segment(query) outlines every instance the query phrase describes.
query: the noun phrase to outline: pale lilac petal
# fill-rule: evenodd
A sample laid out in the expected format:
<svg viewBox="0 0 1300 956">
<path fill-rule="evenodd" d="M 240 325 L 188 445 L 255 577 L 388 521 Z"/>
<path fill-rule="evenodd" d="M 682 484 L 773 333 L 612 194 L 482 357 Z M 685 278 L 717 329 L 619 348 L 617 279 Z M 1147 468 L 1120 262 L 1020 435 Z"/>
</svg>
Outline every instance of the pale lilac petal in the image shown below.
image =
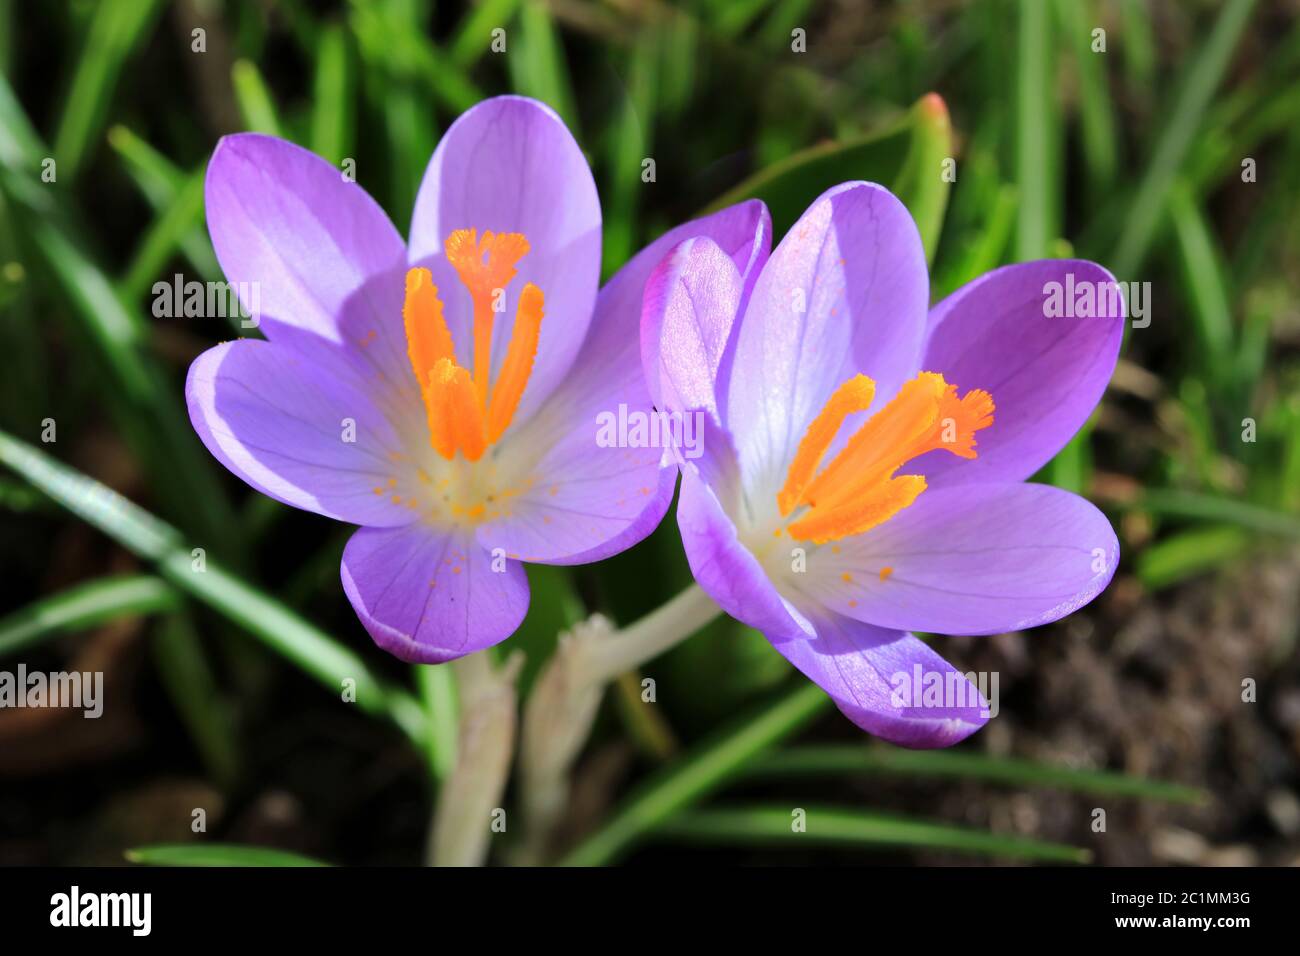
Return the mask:
<svg viewBox="0 0 1300 956">
<path fill-rule="evenodd" d="M 388 217 L 361 186 L 345 178 L 341 170 L 307 150 L 278 138 L 250 133 L 223 137 L 209 162 L 205 185 L 205 214 L 215 251 L 227 279 L 236 285 L 246 310 L 259 310 L 262 329 L 273 341 L 294 330 L 355 351 L 363 364 L 374 364 L 376 375 L 393 377 L 404 371 L 405 341 L 401 311 L 404 289 L 405 244 Z"/>
<path fill-rule="evenodd" d="M 496 644 L 513 634 L 526 614 L 529 601 L 528 580 L 519 562 L 495 559 L 475 542 L 472 532 L 443 532 L 421 523 L 393 529 L 362 528 L 351 537 L 344 551 L 341 570 L 343 588 L 365 628 L 379 646 L 403 660 L 419 663 L 442 663 Z"/>
<path fill-rule="evenodd" d="M 699 585 L 732 617 L 761 631 L 773 641 L 800 640 L 813 634 L 811 626 L 795 608 L 782 598 L 755 557 L 739 540 L 736 526 L 723 510 L 713 492 L 691 468 L 683 469 L 677 512 L 679 527 L 691 572 Z"/>
<path fill-rule="evenodd" d="M 908 633 L 876 627 L 831 614 L 815 619 L 817 634 L 813 639 L 774 642 L 778 650 L 805 675 L 825 691 L 845 715 L 863 730 L 899 745 L 912 748 L 934 748 L 954 745 L 979 729 L 987 721 L 988 705 L 978 689 L 926 644 Z M 939 681 L 952 691 L 938 705 L 912 690 L 918 683 L 923 687 L 926 681 Z"/>
<path fill-rule="evenodd" d="M 832 391 L 852 374 L 865 373 L 877 382 L 876 408 L 918 370 L 925 328 L 928 281 L 923 249 L 917 229 L 905 207 L 883 187 L 865 183 L 847 183 L 825 192 L 794 225 L 763 268 L 740 322 L 725 411 L 727 427 L 736 437 L 747 488 L 774 495 L 808 422 L 819 412 Z"/>
<path fill-rule="evenodd" d="M 638 331 L 644 285 L 656 263 L 685 238 L 699 234 L 718 244 L 742 270 L 751 273 L 764 254 L 770 229 L 763 204 L 750 201 L 675 228 L 640 252 L 601 290 L 590 332 L 574 369 L 532 419 L 511 429 L 502 441 L 499 458 L 518 473 L 520 493 L 508 500 L 508 513 L 480 528 L 480 542 L 541 563 L 578 564 L 602 559 L 636 544 L 659 524 L 671 500 L 677 468 L 663 468 L 664 431 L 654 443 L 638 440 L 634 422 L 648 426 L 654 412 L 641 368 Z M 690 431 L 679 432 L 693 448 L 703 445 L 697 418 L 677 420 Z M 612 432 L 619 441 L 603 444 L 602 422 L 633 426 Z"/>
<path fill-rule="evenodd" d="M 1002 267 L 957 290 L 933 309 L 923 365 L 927 371 L 940 372 L 963 393 L 975 387 L 989 391 L 996 406 L 993 425 L 977 433 L 977 459 L 969 461 L 939 450 L 917 459 L 903 470 L 927 476 L 932 488 L 943 484 L 1024 480 L 1044 465 L 1074 436 L 1099 402 L 1113 372 L 1123 335 L 1123 312 L 1103 305 L 1094 317 L 1047 317 L 1044 309 L 1049 282 L 1065 283 L 1070 273 L 1077 284 L 1090 283 L 1095 288 L 1115 288 L 1113 277 L 1098 265 L 1081 260 L 1044 260 Z"/>
<path fill-rule="evenodd" d="M 516 424 L 526 420 L 570 370 L 590 325 L 599 279 L 601 244 L 601 212 L 592 175 L 584 155 L 558 115 L 540 102 L 517 96 L 502 96 L 483 101 L 462 114 L 445 133 L 428 166 L 414 206 L 409 253 L 411 263 L 429 267 L 444 303 L 444 314 L 455 341 L 460 364 L 473 369 L 471 298 L 442 254 L 443 241 L 455 230 L 472 228 L 483 231 L 524 233 L 531 245 L 504 297 L 505 311 L 498 315 L 493 336 L 493 369 L 498 368 L 508 345 L 519 295 L 527 282 L 541 288 L 545 302 L 535 366 L 515 417 Z"/>
<path fill-rule="evenodd" d="M 888 521 L 861 535 L 810 551 L 807 572 L 800 589 L 838 613 L 887 628 L 951 634 L 992 634 L 1032 627 L 1061 618 L 1088 603 L 1107 586 L 1120 559 L 1117 539 L 1106 517 L 1085 499 L 1049 485 L 1017 484 L 962 485 L 924 491 L 915 502 Z"/>
<path fill-rule="evenodd" d="M 400 503 L 416 493 L 418 479 L 402 465 L 401 444 L 383 415 L 376 409 L 353 369 L 324 349 L 304 354 L 281 344 L 256 340 L 239 340 L 218 345 L 199 356 L 189 369 L 185 396 L 193 426 L 208 449 L 231 471 L 259 491 L 282 502 L 340 520 L 363 525 L 391 526 L 409 523 L 415 514 Z"/>
<path fill-rule="evenodd" d="M 651 396 L 658 408 L 678 412 L 702 408 L 715 417 L 719 414 L 714 385 L 741 302 L 744 279 L 732 259 L 711 238 L 691 238 L 674 248 L 655 270 L 646 285 L 641 324 L 642 362 Z"/>
</svg>

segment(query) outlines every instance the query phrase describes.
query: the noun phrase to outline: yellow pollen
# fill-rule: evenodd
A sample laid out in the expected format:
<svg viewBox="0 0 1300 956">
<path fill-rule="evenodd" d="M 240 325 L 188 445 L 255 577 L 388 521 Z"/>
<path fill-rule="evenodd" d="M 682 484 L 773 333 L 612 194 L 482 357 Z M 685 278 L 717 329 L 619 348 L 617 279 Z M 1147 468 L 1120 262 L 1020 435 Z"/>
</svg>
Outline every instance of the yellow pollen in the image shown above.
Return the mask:
<svg viewBox="0 0 1300 956">
<path fill-rule="evenodd" d="M 531 283 L 523 286 L 518 303 L 512 335 L 495 383 L 490 382 L 493 323 L 506 287 L 515 276 L 517 263 L 530 249 L 524 234 L 483 232 L 481 239 L 474 228 L 453 231 L 442 246 L 447 259 L 470 294 L 473 305 L 473 373 L 456 363 L 455 345 L 443 314 L 443 305 L 429 269 L 415 268 L 408 270 L 403 314 L 409 358 L 424 400 L 432 448 L 449 461 L 461 452 L 468 461 L 477 461 L 508 429 L 529 381 L 538 348 L 544 301 L 543 291 Z"/>
<path fill-rule="evenodd" d="M 975 388 L 959 398 L 956 386 L 946 382 L 941 374 L 924 372 L 904 384 L 894 399 L 868 419 L 821 472 L 813 475 L 846 417 L 869 406 L 875 383 L 860 375 L 838 387 L 816 418 L 811 422 L 788 470 L 786 484 L 778 494 L 778 506 L 785 517 L 802 508 L 788 528 L 792 537 L 822 543 L 858 534 L 881 523 L 914 502 L 927 485 L 923 476 L 895 474 L 904 464 L 932 450 L 945 449 L 963 458 L 976 458 L 974 433 L 993 424 L 994 403 L 988 392 Z M 881 581 L 888 577 L 888 571 L 881 571 Z"/>
</svg>

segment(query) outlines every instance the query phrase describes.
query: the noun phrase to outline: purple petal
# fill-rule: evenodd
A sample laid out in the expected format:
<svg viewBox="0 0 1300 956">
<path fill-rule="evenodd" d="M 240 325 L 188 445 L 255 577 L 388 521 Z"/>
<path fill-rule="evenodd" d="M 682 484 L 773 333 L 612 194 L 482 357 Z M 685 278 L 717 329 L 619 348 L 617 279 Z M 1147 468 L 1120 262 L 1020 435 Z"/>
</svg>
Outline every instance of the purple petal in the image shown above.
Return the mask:
<svg viewBox="0 0 1300 956">
<path fill-rule="evenodd" d="M 431 268 L 461 364 L 472 369 L 472 307 L 470 296 L 442 255 L 442 244 L 454 230 L 472 228 L 483 231 L 524 233 L 531 249 L 518 263 L 518 273 L 505 292 L 505 311 L 499 314 L 493 334 L 493 368 L 498 368 L 508 346 L 518 297 L 525 284 L 533 283 L 543 291 L 545 303 L 535 366 L 515 417 L 515 424 L 525 421 L 570 370 L 591 322 L 600 274 L 601 213 L 593 178 L 581 150 L 557 114 L 539 102 L 515 95 L 486 99 L 461 115 L 447 131 L 430 161 L 418 194 L 411 223 L 410 262 Z"/>
<path fill-rule="evenodd" d="M 701 587 L 732 617 L 761 631 L 773 641 L 800 640 L 812 635 L 811 625 L 780 595 L 755 557 L 739 540 L 736 527 L 722 508 L 713 492 L 691 468 L 683 469 L 677 513 L 680 532 L 692 574 Z"/>
<path fill-rule="evenodd" d="M 654 271 L 646 285 L 641 324 L 642 361 L 651 396 L 658 408 L 680 412 L 701 408 L 718 416 L 715 388 L 718 373 L 742 299 L 744 279 L 731 258 L 711 238 L 692 238 L 677 246 Z"/>
<path fill-rule="evenodd" d="M 506 435 L 501 455 L 526 462 L 534 483 L 510 504 L 511 514 L 480 529 L 480 542 L 541 563 L 576 564 L 599 560 L 636 544 L 658 525 L 669 505 L 676 480 L 676 466 L 663 467 L 663 443 L 633 447 L 601 447 L 601 421 L 648 422 L 653 410 L 641 368 L 638 333 L 643 289 L 652 269 L 674 246 L 692 235 L 705 236 L 719 245 L 741 269 L 751 270 L 764 253 L 770 228 L 763 204 L 751 201 L 679 226 L 637 254 L 600 292 L 591 329 L 571 375 L 558 385 L 543 408 L 530 420 Z"/>
<path fill-rule="evenodd" d="M 823 194 L 794 225 L 763 268 L 740 324 L 725 411 L 727 427 L 737 439 L 742 472 L 749 488 L 775 493 L 806 427 L 838 384 L 860 371 L 876 381 L 876 407 L 918 370 L 928 293 L 928 279 L 921 239 L 907 209 L 883 187 L 865 183 L 846 183 Z"/>
<path fill-rule="evenodd" d="M 351 537 L 344 551 L 341 569 L 343 588 L 366 630 L 379 646 L 405 661 L 420 663 L 442 663 L 496 644 L 513 634 L 525 616 L 529 601 L 528 581 L 519 562 L 495 559 L 478 545 L 470 532 L 445 533 L 421 523 L 393 529 L 362 528 Z"/>
<path fill-rule="evenodd" d="M 222 138 L 209 162 L 205 185 L 206 216 L 215 252 L 228 279 L 237 285 L 246 310 L 256 305 L 267 336 L 276 341 L 283 329 L 299 330 L 333 343 L 352 345 L 367 340 L 373 353 L 404 360 L 405 341 L 401 314 L 405 244 L 385 213 L 358 184 L 345 180 L 342 171 L 309 151 L 274 137 L 257 134 L 239 134 Z"/>
<path fill-rule="evenodd" d="M 809 554 L 807 575 L 800 588 L 836 612 L 883 627 L 949 634 L 992 634 L 1036 626 L 1063 617 L 1091 601 L 1112 579 L 1119 557 L 1117 538 L 1105 516 L 1086 500 L 1056 487 L 1032 484 L 962 485 L 924 491 L 916 502 L 886 522 L 861 535 L 822 547 Z"/>
<path fill-rule="evenodd" d="M 1093 317 L 1048 317 L 1045 313 L 1048 283 L 1065 283 L 1072 273 L 1076 287 L 1088 282 L 1095 289 L 1115 289 L 1114 279 L 1100 266 L 1081 260 L 1045 260 L 1002 267 L 957 290 L 931 310 L 930 329 L 923 365 L 927 371 L 940 372 L 963 393 L 972 388 L 989 390 L 996 407 L 993 425 L 977 433 L 976 460 L 965 460 L 939 450 L 917 459 L 904 470 L 928 476 L 932 488 L 943 484 L 1024 480 L 1048 462 L 1076 434 L 1098 403 L 1114 370 L 1123 334 L 1123 312 L 1103 306 Z"/>
<path fill-rule="evenodd" d="M 797 668 L 829 694 L 839 709 L 856 725 L 874 735 L 908 748 L 931 748 L 952 746 L 976 731 L 987 721 L 988 705 L 978 689 L 923 642 L 909 634 L 877 627 L 834 615 L 816 618 L 816 638 L 778 642 L 774 645 Z M 935 681 L 950 691 L 940 703 L 929 702 L 913 687 Z"/>
<path fill-rule="evenodd" d="M 186 398 L 191 420 L 204 445 L 231 471 L 259 491 L 282 502 L 340 520 L 363 525 L 390 526 L 408 524 L 415 514 L 392 499 L 408 500 L 418 487 L 418 478 L 404 466 L 400 442 L 383 415 L 375 408 L 353 369 L 322 349 L 309 355 L 280 344 L 256 340 L 236 340 L 212 348 L 194 360 L 187 377 Z"/>
</svg>

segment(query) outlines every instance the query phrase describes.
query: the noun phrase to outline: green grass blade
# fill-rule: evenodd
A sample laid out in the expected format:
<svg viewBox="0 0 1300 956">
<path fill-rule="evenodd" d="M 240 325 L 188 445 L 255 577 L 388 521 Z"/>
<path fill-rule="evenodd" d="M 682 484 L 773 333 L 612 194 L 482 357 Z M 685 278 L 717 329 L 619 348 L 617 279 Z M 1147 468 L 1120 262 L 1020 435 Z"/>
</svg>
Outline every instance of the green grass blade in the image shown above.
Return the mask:
<svg viewBox="0 0 1300 956">
<path fill-rule="evenodd" d="M 416 665 L 414 669 L 420 698 L 426 718 L 425 746 L 427 763 L 436 781 L 440 783 L 448 778 L 455 763 L 458 739 L 458 721 L 459 707 L 454 672 L 446 665 Z"/>
<path fill-rule="evenodd" d="M 64 632 L 93 627 L 119 618 L 152 614 L 176 608 L 180 600 L 175 590 L 157 577 L 145 574 L 104 578 L 77 585 L 38 600 L 0 620 L 0 655 L 7 655 Z"/>
<path fill-rule="evenodd" d="M 188 177 L 176 193 L 172 201 L 154 221 L 137 248 L 136 252 L 120 284 L 122 299 L 134 305 L 145 301 L 154 283 L 161 280 L 170 283 L 172 278 L 162 273 L 177 251 L 202 223 L 204 216 L 204 170 L 199 170 Z M 241 331 L 241 320 L 236 310 L 226 319 L 237 332 Z"/>
<path fill-rule="evenodd" d="M 1084 848 L 862 810 L 825 807 L 802 808 L 806 813 L 804 832 L 794 831 L 792 808 L 757 806 L 688 811 L 668 820 L 656 830 L 655 836 L 710 846 L 729 844 L 797 847 L 816 844 L 840 847 L 895 847 L 948 851 L 995 858 L 1081 864 L 1089 862 L 1092 854 Z"/>
<path fill-rule="evenodd" d="M 365 712 L 390 717 L 418 744 L 422 745 L 425 726 L 421 705 L 407 692 L 384 684 L 356 654 L 270 596 L 207 560 L 205 570 L 197 572 L 191 547 L 181 533 L 107 487 L 0 431 L 0 461 L 67 509 L 138 556 L 155 564 L 162 578 L 221 613 L 342 698 L 345 679 L 355 682 L 356 704 Z"/>
<path fill-rule="evenodd" d="M 1041 787 L 1073 792 L 1194 804 L 1206 802 L 1207 794 L 1197 788 L 1107 771 L 1066 768 L 1017 759 L 956 750 L 907 750 L 893 747 L 832 744 L 781 749 L 759 756 L 746 771 L 747 776 L 768 779 L 829 775 L 874 774 L 972 780 L 1017 787 Z"/>
<path fill-rule="evenodd" d="M 238 107 L 248 130 L 278 137 L 285 136 L 270 92 L 258 67 L 250 61 L 241 59 L 232 64 L 232 83 Z"/>
<path fill-rule="evenodd" d="M 1227 525 L 1187 530 L 1164 538 L 1148 546 L 1138 554 L 1136 570 L 1138 577 L 1147 588 L 1154 590 L 1170 586 L 1237 560 L 1257 545 L 1254 536 L 1248 531 L 1238 526 Z"/>
<path fill-rule="evenodd" d="M 519 93 L 538 99 L 554 108 L 575 136 L 580 139 L 576 103 L 563 50 L 548 7 L 542 0 L 522 0 L 515 32 L 509 39 L 513 47 L 509 49 L 507 61 L 514 89 Z"/>
<path fill-rule="evenodd" d="M 341 26 L 331 24 L 322 30 L 317 51 L 310 140 L 312 150 L 332 163 L 339 164 L 352 150 L 353 111 L 351 64 L 347 36 Z"/>
<path fill-rule="evenodd" d="M 55 138 L 55 155 L 59 177 L 73 180 L 87 157 L 93 142 L 104 126 L 118 78 L 133 49 L 145 38 L 162 6 L 159 0 L 102 0 L 96 7 L 82 55 L 76 60 L 77 65 Z"/>
<path fill-rule="evenodd" d="M 1057 169 L 1055 135 L 1057 124 L 1052 66 L 1051 6 L 1041 0 L 1018 0 L 1019 19 L 1016 102 L 1016 170 L 1019 200 L 1015 252 L 1018 262 L 1046 257 L 1058 231 L 1055 185 L 1052 178 Z"/>
<path fill-rule="evenodd" d="M 1300 518 L 1251 503 L 1207 494 L 1169 489 L 1155 489 L 1147 491 L 1134 502 L 1116 504 L 1121 508 L 1148 512 L 1158 515 L 1231 524 L 1266 535 L 1300 539 Z"/>
<path fill-rule="evenodd" d="M 124 163 L 126 171 L 156 213 L 166 220 L 191 180 L 197 178 L 201 184 L 205 175 L 204 169 L 189 176 L 147 143 L 124 126 L 115 126 L 109 130 L 108 141 Z M 190 205 L 185 209 L 190 215 L 190 228 L 175 239 L 185 257 L 204 280 L 221 281 L 223 276 L 204 225 L 201 189 L 197 212 Z M 232 316 L 229 321 L 238 322 L 238 316 Z M 250 332 L 241 328 L 241 335 Z"/>
<path fill-rule="evenodd" d="M 716 790 L 762 751 L 794 733 L 829 705 L 829 698 L 815 684 L 805 683 L 761 710 L 727 726 L 642 785 L 604 826 L 573 850 L 561 862 L 564 866 L 598 866 L 614 861 L 633 844 L 677 813 Z"/>
<path fill-rule="evenodd" d="M 127 861 L 143 865 L 183 867 L 325 867 L 329 864 L 292 852 L 260 847 L 213 843 L 209 844 L 161 844 L 134 848 L 124 853 Z"/>
<path fill-rule="evenodd" d="M 152 656 L 162 684 L 194 743 L 206 768 L 215 782 L 228 787 L 237 777 L 239 759 L 233 714 L 220 692 L 205 649 L 188 615 L 181 611 L 167 616 L 151 640 Z"/>
<path fill-rule="evenodd" d="M 452 62 L 463 71 L 471 68 L 490 50 L 493 30 L 499 28 L 505 29 L 514 16 L 521 0 L 482 0 L 467 12 L 458 26 L 448 48 L 448 54 Z"/>
<path fill-rule="evenodd" d="M 1193 319 L 1193 324 L 1201 354 L 1201 365 L 1212 384 L 1222 386 L 1231 373 L 1223 359 L 1234 352 L 1234 335 L 1229 294 L 1222 257 L 1205 218 L 1186 183 L 1179 182 L 1169 192 L 1168 209 L 1175 240 L 1175 245 L 1184 281 L 1183 286 Z"/>
<path fill-rule="evenodd" d="M 864 180 L 888 185 L 907 206 L 920 227 L 925 248 L 931 252 L 936 246 L 950 186 L 942 177 L 941 160 L 951 154 L 950 129 L 946 107 L 940 98 L 932 94 L 919 100 L 905 117 L 881 131 L 811 147 L 755 173 L 709 205 L 704 212 L 710 212 L 750 198 L 763 199 L 772 215 L 774 236 L 782 236 L 816 197 L 831 186 L 850 180 Z"/>
<path fill-rule="evenodd" d="M 1101 196 L 1113 185 L 1119 164 L 1118 144 L 1113 103 L 1108 85 L 1106 67 L 1110 53 L 1093 53 L 1091 30 L 1101 23 L 1095 0 L 1057 0 L 1055 11 L 1059 19 L 1064 46 L 1070 49 L 1077 67 L 1083 155 L 1093 196 Z"/>
<path fill-rule="evenodd" d="M 1209 102 L 1222 80 L 1233 52 L 1255 5 L 1255 0 L 1229 0 L 1223 6 L 1208 39 L 1192 60 L 1176 97 L 1166 125 L 1160 133 L 1152 158 L 1140 182 L 1113 258 L 1114 271 L 1120 280 L 1130 279 L 1143 263 L 1165 211 L 1169 188 L 1182 165 L 1201 125 Z"/>
</svg>

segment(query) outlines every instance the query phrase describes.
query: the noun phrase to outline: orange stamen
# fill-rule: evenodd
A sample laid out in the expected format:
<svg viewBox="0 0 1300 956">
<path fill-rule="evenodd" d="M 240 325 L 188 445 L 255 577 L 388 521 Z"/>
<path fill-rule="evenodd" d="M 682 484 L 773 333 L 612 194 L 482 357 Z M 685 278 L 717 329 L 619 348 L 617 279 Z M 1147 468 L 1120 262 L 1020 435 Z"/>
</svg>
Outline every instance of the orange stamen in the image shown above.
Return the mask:
<svg viewBox="0 0 1300 956">
<path fill-rule="evenodd" d="M 496 233 L 485 231 L 480 241 L 474 228 L 453 231 L 444 244 L 444 253 L 471 295 L 474 308 L 473 334 L 474 338 L 474 381 L 481 404 L 487 405 L 491 360 L 491 341 L 496 303 L 503 302 L 504 289 L 516 274 L 515 264 L 529 251 L 528 241 L 522 233 Z"/>
<path fill-rule="evenodd" d="M 475 394 L 473 383 L 467 370 L 444 357 L 431 370 L 429 384 L 426 394 L 426 406 L 429 413 L 430 429 L 435 449 L 449 459 L 454 452 L 443 451 L 449 443 L 453 449 L 459 449 L 469 461 L 477 461 L 488 445 L 482 407 Z"/>
<path fill-rule="evenodd" d="M 808 427 L 788 471 L 785 485 L 777 496 L 781 514 L 787 517 L 799 501 L 806 485 L 812 477 L 847 415 L 867 409 L 873 400 L 875 388 L 874 382 L 865 375 L 858 375 L 840 385 Z"/>
<path fill-rule="evenodd" d="M 990 393 L 975 388 L 958 399 L 956 386 L 948 384 L 940 374 L 924 372 L 902 386 L 897 395 L 858 430 L 820 474 L 809 479 L 845 417 L 857 408 L 852 407 L 853 395 L 861 396 L 861 385 L 853 386 L 854 379 L 838 388 L 820 414 L 811 423 L 789 469 L 786 484 L 777 498 L 783 516 L 804 505 L 809 509 L 788 527 L 792 536 L 821 543 L 861 533 L 908 507 L 927 486 L 924 477 L 893 474 L 904 464 L 932 450 L 943 448 L 965 458 L 975 458 L 975 432 L 992 424 L 994 407 Z"/>
<path fill-rule="evenodd" d="M 453 459 L 459 450 L 468 461 L 477 461 L 508 429 L 529 380 L 538 347 L 544 302 L 542 290 L 530 283 L 523 288 L 516 312 L 514 328 L 495 386 L 490 387 L 492 330 L 497 303 L 503 301 L 504 287 L 516 276 L 516 264 L 530 249 L 523 234 L 484 232 L 480 240 L 475 229 L 454 230 L 444 244 L 445 255 L 470 293 L 473 304 L 474 375 L 456 362 L 454 343 L 443 314 L 443 306 L 429 269 L 415 267 L 407 272 L 403 312 L 409 357 L 425 403 L 432 447 L 444 458 Z"/>
<path fill-rule="evenodd" d="M 507 428 L 516 410 L 530 376 L 538 345 L 544 300 L 542 290 L 529 282 L 522 291 L 507 352 L 493 389 L 487 417 L 488 442 L 496 442 Z"/>
<path fill-rule="evenodd" d="M 411 268 L 406 275 L 406 289 L 403 313 L 409 356 L 413 369 L 422 388 L 427 385 L 429 372 L 441 358 L 454 359 L 454 345 L 443 315 L 443 308 L 429 270 L 425 268 Z"/>
</svg>

